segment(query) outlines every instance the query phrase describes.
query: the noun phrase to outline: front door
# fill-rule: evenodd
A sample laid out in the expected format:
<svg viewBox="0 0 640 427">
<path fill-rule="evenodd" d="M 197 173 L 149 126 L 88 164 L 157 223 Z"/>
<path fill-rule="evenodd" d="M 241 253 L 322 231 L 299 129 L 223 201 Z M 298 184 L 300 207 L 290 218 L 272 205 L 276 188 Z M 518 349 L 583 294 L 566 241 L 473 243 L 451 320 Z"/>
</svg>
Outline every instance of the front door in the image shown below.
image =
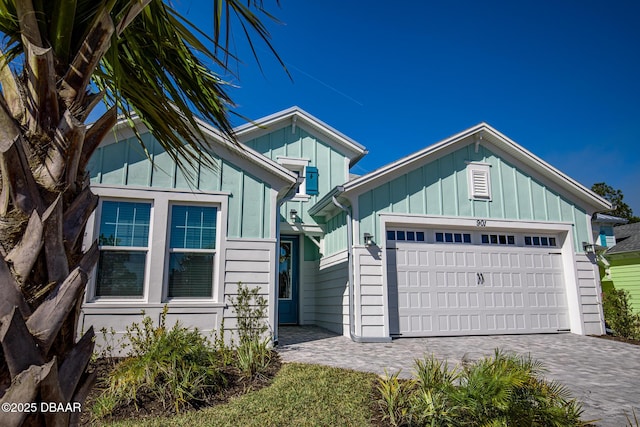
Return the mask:
<svg viewBox="0 0 640 427">
<path fill-rule="evenodd" d="M 281 236 L 280 243 L 279 266 L 279 273 L 278 277 L 279 283 L 279 289 L 278 312 L 280 324 L 298 324 L 298 267 L 299 263 L 298 254 L 298 245 L 299 243 L 298 236 Z"/>
</svg>

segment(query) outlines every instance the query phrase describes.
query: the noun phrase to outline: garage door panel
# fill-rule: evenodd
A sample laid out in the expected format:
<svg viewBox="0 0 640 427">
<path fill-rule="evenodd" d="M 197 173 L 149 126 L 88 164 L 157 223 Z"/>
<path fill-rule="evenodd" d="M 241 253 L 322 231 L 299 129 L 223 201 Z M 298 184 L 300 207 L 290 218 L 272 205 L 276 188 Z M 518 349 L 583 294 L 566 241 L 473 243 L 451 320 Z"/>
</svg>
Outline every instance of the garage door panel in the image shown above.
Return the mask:
<svg viewBox="0 0 640 427">
<path fill-rule="evenodd" d="M 389 259 L 398 259 L 397 265 L 389 262 L 389 273 L 397 278 L 398 309 L 391 305 L 390 315 L 396 319 L 390 322 L 392 333 L 396 324 L 400 334 L 408 336 L 433 336 L 552 332 L 569 329 L 568 311 L 563 276 L 561 255 L 542 248 L 506 247 L 475 245 L 397 242 L 389 250 Z"/>
<path fill-rule="evenodd" d="M 415 334 L 422 333 L 426 333 L 430 334 L 435 332 L 433 328 L 432 317 L 428 315 L 413 315 L 411 316 L 407 316 L 400 319 L 400 329 L 408 331 Z"/>
<path fill-rule="evenodd" d="M 520 313 L 486 313 L 487 330 L 494 333 L 513 332 L 511 333 L 525 332 L 526 328 L 526 323 L 525 316 Z"/>
<path fill-rule="evenodd" d="M 438 325 L 438 329 L 437 333 L 440 335 L 452 335 L 480 333 L 482 329 L 481 322 L 481 317 L 477 314 L 445 314 L 437 316 Z"/>
</svg>

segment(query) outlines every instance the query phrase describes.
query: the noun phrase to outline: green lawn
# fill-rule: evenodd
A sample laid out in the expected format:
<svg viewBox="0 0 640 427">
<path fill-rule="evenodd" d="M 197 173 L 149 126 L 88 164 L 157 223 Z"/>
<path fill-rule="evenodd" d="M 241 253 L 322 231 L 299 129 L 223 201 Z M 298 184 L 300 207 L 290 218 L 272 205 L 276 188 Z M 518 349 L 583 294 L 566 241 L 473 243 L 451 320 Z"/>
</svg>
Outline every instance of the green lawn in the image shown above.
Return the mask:
<svg viewBox="0 0 640 427">
<path fill-rule="evenodd" d="M 315 365 L 285 363 L 270 386 L 235 399 L 226 404 L 167 418 L 140 419 L 114 424 L 118 426 L 227 426 L 231 425 L 254 426 L 331 426 L 335 425 L 348 426 L 370 426 L 373 413 L 371 407 L 373 399 L 372 392 L 377 375 Z"/>
</svg>

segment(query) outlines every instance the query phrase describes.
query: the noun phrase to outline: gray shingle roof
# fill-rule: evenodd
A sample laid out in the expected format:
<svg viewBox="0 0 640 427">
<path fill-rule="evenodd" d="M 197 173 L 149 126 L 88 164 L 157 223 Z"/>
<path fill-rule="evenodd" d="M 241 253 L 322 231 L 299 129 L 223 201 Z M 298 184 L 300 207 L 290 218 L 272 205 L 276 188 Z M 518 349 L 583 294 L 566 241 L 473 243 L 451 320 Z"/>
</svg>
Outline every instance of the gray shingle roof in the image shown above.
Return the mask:
<svg viewBox="0 0 640 427">
<path fill-rule="evenodd" d="M 621 224 L 625 224 L 629 221 L 626 219 L 614 216 L 601 213 L 596 213 L 595 218 L 594 217 L 593 222 L 602 223 Z"/>
<path fill-rule="evenodd" d="M 640 223 L 634 223 L 615 227 L 614 228 L 614 232 L 617 244 L 607 251 L 607 254 L 612 254 L 636 251 L 640 251 Z"/>
</svg>

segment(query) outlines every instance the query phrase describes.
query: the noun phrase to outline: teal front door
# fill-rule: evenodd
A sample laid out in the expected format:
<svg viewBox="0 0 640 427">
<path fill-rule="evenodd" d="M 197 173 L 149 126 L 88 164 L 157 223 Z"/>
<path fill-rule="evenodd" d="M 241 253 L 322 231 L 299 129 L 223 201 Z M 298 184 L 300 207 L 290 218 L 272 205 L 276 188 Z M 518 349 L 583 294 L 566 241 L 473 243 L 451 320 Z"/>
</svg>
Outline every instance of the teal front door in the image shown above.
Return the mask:
<svg viewBox="0 0 640 427">
<path fill-rule="evenodd" d="M 281 236 L 280 243 L 279 268 L 278 308 L 279 324 L 298 324 L 298 291 L 299 261 L 298 257 L 299 251 L 299 240 L 298 236 Z"/>
</svg>

